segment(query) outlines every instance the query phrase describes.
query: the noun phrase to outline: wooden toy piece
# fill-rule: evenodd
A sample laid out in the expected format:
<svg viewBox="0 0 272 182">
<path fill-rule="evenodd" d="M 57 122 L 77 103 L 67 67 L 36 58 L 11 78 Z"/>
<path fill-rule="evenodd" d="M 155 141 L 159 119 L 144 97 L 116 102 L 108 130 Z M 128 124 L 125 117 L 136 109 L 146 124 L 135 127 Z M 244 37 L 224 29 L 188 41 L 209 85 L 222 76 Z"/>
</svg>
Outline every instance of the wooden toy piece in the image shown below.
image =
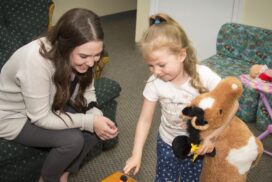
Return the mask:
<svg viewBox="0 0 272 182">
<path fill-rule="evenodd" d="M 121 172 L 118 171 L 109 176 L 103 179 L 101 182 L 137 182 L 136 180 L 131 177 L 128 176 Z"/>
</svg>

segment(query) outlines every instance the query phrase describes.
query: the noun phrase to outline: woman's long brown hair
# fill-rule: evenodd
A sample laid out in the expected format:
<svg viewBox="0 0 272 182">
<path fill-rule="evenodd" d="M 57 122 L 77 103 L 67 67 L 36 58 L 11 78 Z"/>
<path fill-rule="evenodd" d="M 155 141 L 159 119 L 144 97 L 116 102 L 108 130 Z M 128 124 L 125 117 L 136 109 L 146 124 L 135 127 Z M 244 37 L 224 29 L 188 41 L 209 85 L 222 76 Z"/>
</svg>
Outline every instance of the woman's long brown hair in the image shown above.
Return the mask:
<svg viewBox="0 0 272 182">
<path fill-rule="evenodd" d="M 64 112 L 64 108 L 65 104 L 69 102 L 71 94 L 69 90 L 70 82 L 72 73 L 72 69 L 70 63 L 70 55 L 73 50 L 77 47 L 90 41 L 103 41 L 104 35 L 100 19 L 95 13 L 89 10 L 85 9 L 76 8 L 70 10 L 63 15 L 59 20 L 54 27 L 51 28 L 46 37 L 47 41 L 51 44 L 51 49 L 47 49 L 45 44 L 42 43 L 40 50 L 40 54 L 44 57 L 52 62 L 55 68 L 55 72 L 52 79 L 56 87 L 56 92 L 52 106 L 52 111 L 56 114 L 57 111 Z M 83 110 L 87 105 L 86 100 L 84 97 L 84 93 L 87 87 L 91 85 L 93 76 L 92 68 L 89 68 L 87 72 L 83 74 L 77 74 L 79 81 L 79 88 L 78 93 L 73 104 L 79 110 Z"/>
</svg>

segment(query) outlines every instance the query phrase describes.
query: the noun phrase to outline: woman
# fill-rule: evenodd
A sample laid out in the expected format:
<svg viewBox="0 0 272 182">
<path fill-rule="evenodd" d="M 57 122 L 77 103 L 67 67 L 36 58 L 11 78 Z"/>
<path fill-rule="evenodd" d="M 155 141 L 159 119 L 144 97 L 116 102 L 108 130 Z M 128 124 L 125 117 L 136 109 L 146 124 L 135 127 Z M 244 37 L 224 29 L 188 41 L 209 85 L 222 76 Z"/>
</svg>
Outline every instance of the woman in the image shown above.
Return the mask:
<svg viewBox="0 0 272 182">
<path fill-rule="evenodd" d="M 113 138 L 118 134 L 118 130 L 114 123 L 109 119 L 103 116 L 102 112 L 96 107 L 96 98 L 93 80 L 93 74 L 92 69 L 96 62 L 98 62 L 103 49 L 103 41 L 104 35 L 99 17 L 92 11 L 84 9 L 71 9 L 63 15 L 52 29 L 48 32 L 47 36 L 33 41 L 17 50 L 2 68 L 0 80 L 0 137 L 8 140 L 12 140 L 18 143 L 33 147 L 42 147 L 51 148 L 49 154 L 44 162 L 41 172 L 40 181 L 48 182 L 67 181 L 70 173 L 77 172 L 82 161 L 92 147 L 96 144 L 99 139 L 104 140 Z"/>
</svg>

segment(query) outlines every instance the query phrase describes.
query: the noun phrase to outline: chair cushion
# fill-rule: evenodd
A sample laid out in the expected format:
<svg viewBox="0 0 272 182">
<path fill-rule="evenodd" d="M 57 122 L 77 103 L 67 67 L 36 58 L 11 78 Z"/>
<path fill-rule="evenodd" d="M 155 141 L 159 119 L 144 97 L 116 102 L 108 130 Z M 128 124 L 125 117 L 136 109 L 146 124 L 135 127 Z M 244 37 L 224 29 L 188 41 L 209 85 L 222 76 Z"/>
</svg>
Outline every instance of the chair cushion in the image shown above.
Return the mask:
<svg viewBox="0 0 272 182">
<path fill-rule="evenodd" d="M 23 37 L 23 41 L 25 45 L 26 43 L 30 42 L 33 38 L 40 35 L 43 32 L 47 30 L 48 26 L 48 6 L 51 1 L 52 0 L 38 0 L 40 1 L 32 0 L 26 0 L 22 1 L 14 0 L 3 0 L 3 6 L 9 11 L 5 11 L 5 18 L 6 24 L 10 30 L 11 29 L 16 30 L 17 35 Z"/>
<path fill-rule="evenodd" d="M 96 80 L 95 81 L 95 85 L 97 101 L 98 105 L 100 106 L 117 97 L 120 95 L 121 89 L 120 84 L 115 81 L 108 78 L 102 77 Z"/>
<path fill-rule="evenodd" d="M 7 27 L 0 24 L 0 70 L 2 67 L 12 54 L 23 44 L 22 38 L 16 33 L 16 30 L 12 29 L 8 29 Z"/>
<path fill-rule="evenodd" d="M 208 66 L 209 67 L 219 75 L 223 78 L 227 76 L 234 76 L 238 77 L 242 74 L 248 73 L 250 69 L 251 65 L 250 63 L 246 61 L 240 60 L 230 57 L 222 56 L 217 54 L 201 62 L 203 64 Z M 230 69 L 225 69 L 227 68 L 232 68 Z"/>
<path fill-rule="evenodd" d="M 217 37 L 217 54 L 224 55 L 222 56 L 238 59 L 238 61 L 242 61 L 243 63 L 248 62 L 252 64 L 266 64 L 270 67 L 272 67 L 272 31 L 270 30 L 257 27 L 253 26 L 244 25 L 236 23 L 226 23 L 221 27 Z"/>
<path fill-rule="evenodd" d="M 0 139 L 0 161 L 5 161 L 14 160 L 12 161 L 26 160 L 29 158 L 33 158 L 33 156 L 39 156 L 37 155 L 44 156 L 45 156 L 44 150 L 42 150 L 30 147 L 25 146 L 21 144 L 15 143 L 15 142 L 3 139 Z"/>
<path fill-rule="evenodd" d="M 4 139 L 0 139 L 0 167 L 1 171 L 0 176 L 0 181 L 11 182 L 18 181 L 18 179 L 23 182 L 33 181 L 37 181 L 37 176 L 39 176 L 41 167 L 42 167 L 43 162 L 48 152 L 44 152 L 45 150 L 36 149 L 36 148 L 29 147 L 10 141 Z"/>
<path fill-rule="evenodd" d="M 242 55 L 244 59 L 248 60 L 253 64 L 265 64 L 269 67 L 272 68 L 272 32 L 271 30 L 261 29 L 257 27 L 251 27 L 248 31 L 248 44 Z"/>
<path fill-rule="evenodd" d="M 16 50 L 27 43 L 38 37 L 42 33 L 46 31 L 48 26 L 48 6 L 53 0 L 25 0 L 21 1 L 15 0 L 1 0 L 0 13 L 0 70 L 4 64 L 13 53 Z"/>
<path fill-rule="evenodd" d="M 223 56 L 238 59 L 238 61 L 241 61 L 242 57 L 241 55 L 247 46 L 248 42 L 248 35 L 245 33 L 246 31 L 244 27 L 237 24 L 229 23 L 225 23 L 220 29 L 217 38 L 217 46 L 216 44 L 217 53 L 223 55 Z"/>
</svg>

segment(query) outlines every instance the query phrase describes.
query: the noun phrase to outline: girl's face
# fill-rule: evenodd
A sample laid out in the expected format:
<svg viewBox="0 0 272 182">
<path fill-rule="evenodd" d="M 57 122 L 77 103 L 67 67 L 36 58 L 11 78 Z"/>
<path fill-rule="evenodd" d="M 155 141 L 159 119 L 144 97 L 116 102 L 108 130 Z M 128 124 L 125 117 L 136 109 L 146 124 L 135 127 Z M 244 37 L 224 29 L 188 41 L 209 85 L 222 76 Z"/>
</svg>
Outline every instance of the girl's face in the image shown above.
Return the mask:
<svg viewBox="0 0 272 182">
<path fill-rule="evenodd" d="M 150 71 L 159 78 L 163 80 L 164 81 L 169 81 L 174 83 L 178 83 L 184 79 L 184 68 L 183 63 L 186 57 L 186 51 L 182 49 L 178 55 L 171 53 L 168 49 L 164 48 L 162 48 L 151 52 L 146 60 L 146 61 L 149 66 Z"/>
<path fill-rule="evenodd" d="M 101 41 L 91 41 L 74 48 L 70 55 L 70 63 L 72 68 L 79 73 L 86 73 L 89 67 L 93 67 L 95 62 L 99 61 L 103 48 L 103 42 Z"/>
</svg>

